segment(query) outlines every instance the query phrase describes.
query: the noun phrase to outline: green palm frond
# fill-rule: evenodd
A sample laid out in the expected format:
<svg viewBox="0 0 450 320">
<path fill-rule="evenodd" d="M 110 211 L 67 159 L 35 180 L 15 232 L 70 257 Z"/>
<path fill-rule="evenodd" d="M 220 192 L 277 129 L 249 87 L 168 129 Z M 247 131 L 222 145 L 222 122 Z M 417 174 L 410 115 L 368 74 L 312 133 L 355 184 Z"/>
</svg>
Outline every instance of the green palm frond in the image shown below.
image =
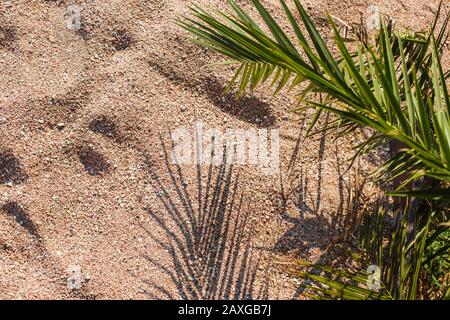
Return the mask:
<svg viewBox="0 0 450 320">
<path fill-rule="evenodd" d="M 384 287 L 378 291 L 372 290 L 367 288 L 370 274 L 364 271 L 356 272 L 351 272 L 325 266 L 313 264 L 303 261 L 297 261 L 297 265 L 301 267 L 306 267 L 315 269 L 316 273 L 310 272 L 299 272 L 294 269 L 290 272 L 302 278 L 313 280 L 312 281 L 316 284 L 308 286 L 308 288 L 311 293 L 305 293 L 309 298 L 318 299 L 325 299 L 364 300 L 392 300 L 392 297 L 389 295 Z M 323 275 L 318 275 L 316 271 L 319 271 Z"/>
<path fill-rule="evenodd" d="M 285 88 L 301 88 L 297 96 L 300 105 L 294 110 L 300 112 L 310 108 L 315 110 L 306 136 L 313 134 L 312 130 L 324 112 L 330 112 L 337 116 L 324 130 L 337 130 L 337 137 L 352 133 L 359 127 L 370 127 L 373 135 L 357 147 L 352 163 L 358 156 L 394 140 L 401 147 L 373 175 L 384 182 L 397 180 L 392 196 L 407 197 L 408 204 L 399 215 L 394 228 L 385 227 L 383 210 L 365 216 L 368 220 L 362 227 L 360 243 L 366 265 L 372 263 L 382 266 L 383 286 L 381 292 L 373 292 L 365 287 L 368 275 L 364 272 L 352 273 L 321 266 L 312 266 L 326 274 L 297 273 L 320 284 L 311 288 L 316 294 L 311 298 L 378 299 L 417 299 L 424 264 L 429 262 L 426 252 L 442 231 L 448 229 L 448 216 L 450 172 L 450 100 L 446 81 L 450 76 L 450 72 L 444 73 L 441 60 L 448 37 L 449 12 L 437 28 L 443 2 L 428 33 L 397 32 L 388 21 L 382 20 L 380 29 L 371 40 L 357 36 L 349 45 L 349 38 L 343 38 L 334 20 L 329 16 L 329 23 L 334 35 L 334 50 L 330 49 L 299 1 L 292 0 L 292 8 L 283 0 L 279 0 L 291 28 L 288 32 L 280 26 L 259 0 L 251 0 L 259 16 L 256 21 L 233 1 L 228 0 L 233 13 L 218 12 L 216 17 L 197 7 L 192 7 L 192 17 L 179 18 L 176 23 L 193 35 L 195 42 L 229 58 L 239 66 L 227 87 L 226 92 L 235 86 L 239 96 L 264 84 L 271 84 L 275 95 Z M 412 181 L 423 181 L 428 181 L 426 190 L 410 190 Z M 408 207 L 415 198 L 427 200 L 426 205 Z M 435 252 L 449 249 L 445 245 Z M 443 297 L 450 295 L 448 289 Z"/>
<path fill-rule="evenodd" d="M 319 111 L 313 121 L 313 125 L 323 110 L 338 115 L 339 123 L 335 126 L 346 132 L 351 132 L 357 125 L 368 126 L 379 132 L 378 139 L 386 141 L 385 137 L 400 141 L 405 147 L 403 158 L 410 159 L 399 166 L 398 159 L 391 159 L 384 168 L 397 167 L 398 175 L 409 174 L 408 181 L 424 175 L 444 181 L 450 181 L 450 106 L 446 84 L 446 76 L 442 70 L 440 59 L 447 36 L 445 32 L 450 15 L 446 17 L 442 27 L 435 39 L 436 20 L 428 35 L 417 33 L 400 34 L 393 31 L 383 23 L 375 44 L 371 46 L 364 41 L 356 41 L 356 50 L 350 50 L 332 19 L 328 19 L 334 31 L 336 46 L 339 52 L 338 56 L 333 55 L 301 4 L 299 0 L 294 0 L 295 14 L 284 0 L 279 0 L 296 37 L 292 40 L 258 0 L 252 0 L 269 34 L 234 2 L 229 0 L 234 14 L 219 12 L 218 19 L 197 7 L 191 7 L 194 18 L 178 19 L 177 23 L 194 35 L 196 42 L 228 57 L 240 65 L 229 85 L 227 91 L 238 81 L 239 96 L 248 88 L 252 90 L 271 79 L 277 93 L 289 84 L 291 88 L 305 81 L 310 83 L 300 97 L 306 97 L 310 92 L 326 94 L 325 103 L 306 99 L 301 101 Z M 297 22 L 295 15 L 299 16 L 303 25 Z"/>
<path fill-rule="evenodd" d="M 417 230 L 412 240 L 408 240 L 407 227 L 407 215 L 403 215 L 392 232 L 388 247 L 383 246 L 385 228 L 389 228 L 384 223 L 384 211 L 381 210 L 374 215 L 365 216 L 360 235 L 360 247 L 361 253 L 352 252 L 348 250 L 348 254 L 354 265 L 359 265 L 360 271 L 352 271 L 309 263 L 302 261 L 297 262 L 298 266 L 305 267 L 316 270 L 315 272 L 299 272 L 297 268 L 291 269 L 291 273 L 305 279 L 311 279 L 314 283 L 308 286 L 309 292 L 308 297 L 316 299 L 328 298 L 333 299 L 381 300 L 406 299 L 413 300 L 417 299 L 424 265 L 438 256 L 448 254 L 448 243 L 435 251 L 436 256 L 427 256 L 426 252 L 435 239 L 448 230 L 449 225 L 432 231 L 431 226 L 434 220 L 435 212 L 424 214 L 421 218 L 421 227 Z M 372 264 L 379 267 L 381 271 L 379 280 L 380 288 L 375 291 L 368 286 L 370 274 L 364 268 Z"/>
</svg>

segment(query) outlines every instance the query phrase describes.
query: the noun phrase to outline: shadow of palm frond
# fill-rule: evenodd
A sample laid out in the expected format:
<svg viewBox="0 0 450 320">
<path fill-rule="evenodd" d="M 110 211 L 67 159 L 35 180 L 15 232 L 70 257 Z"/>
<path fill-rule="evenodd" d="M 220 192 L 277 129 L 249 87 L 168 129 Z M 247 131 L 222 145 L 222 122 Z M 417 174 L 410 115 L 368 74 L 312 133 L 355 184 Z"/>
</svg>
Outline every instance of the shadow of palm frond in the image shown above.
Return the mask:
<svg viewBox="0 0 450 320">
<path fill-rule="evenodd" d="M 274 251 L 289 262 L 300 260 L 309 261 L 314 256 L 314 264 L 323 266 L 348 268 L 352 261 L 351 251 L 358 252 L 359 248 L 357 242 L 362 222 L 367 212 L 378 212 L 381 200 L 377 184 L 369 183 L 371 181 L 363 176 L 361 159 L 348 163 L 343 159 L 338 144 L 334 146 L 334 162 L 337 178 L 337 184 L 335 194 L 338 205 L 321 211 L 322 189 L 323 174 L 323 164 L 325 151 L 326 131 L 322 132 L 319 142 L 317 169 L 311 177 L 309 168 L 301 161 L 297 163 L 296 158 L 301 152 L 302 127 L 300 128 L 297 140 L 285 179 L 280 180 L 280 191 L 275 203 L 276 210 L 283 221 L 289 223 L 289 227 L 278 239 L 273 247 Z M 307 297 L 303 294 L 313 283 L 311 279 L 299 278 L 300 282 L 292 298 Z M 301 272 L 307 272 L 319 276 L 325 273 L 318 268 L 300 268 Z M 286 268 L 286 272 L 294 276 L 299 275 Z M 328 184 L 328 188 L 334 187 Z"/>
<path fill-rule="evenodd" d="M 160 75 L 184 88 L 191 90 L 208 99 L 214 106 L 218 107 L 221 111 L 248 123 L 255 125 L 261 128 L 273 127 L 276 123 L 276 116 L 270 104 L 254 96 L 243 96 L 238 99 L 235 94 L 230 92 L 225 93 L 226 84 L 223 84 L 219 77 L 212 75 L 207 75 L 203 74 L 199 77 L 198 72 L 186 71 L 190 69 L 198 71 L 198 67 L 206 64 L 195 51 L 192 51 L 192 45 L 185 40 L 175 36 L 176 40 L 171 40 L 172 46 L 183 48 L 184 53 L 189 55 L 190 59 L 185 61 L 181 64 L 178 63 L 179 55 L 176 55 L 176 60 L 170 58 L 163 61 L 158 57 L 151 59 L 148 63 L 151 68 Z"/>
<path fill-rule="evenodd" d="M 239 175 L 233 178 L 233 166 L 225 164 L 215 166 L 209 165 L 205 179 L 202 175 L 201 165 L 196 166 L 196 190 L 190 190 L 180 165 L 171 163 L 164 143 L 161 138 L 165 156 L 165 164 L 170 182 L 167 187 L 154 169 L 151 159 L 147 158 L 147 163 L 150 173 L 150 184 L 157 195 L 162 208 L 162 212 L 146 207 L 146 211 L 166 235 L 166 242 L 156 238 L 150 231 L 144 228 L 148 236 L 170 253 L 174 268 L 169 268 L 147 255 L 146 259 L 168 275 L 182 299 L 263 299 L 268 297 L 268 267 L 262 269 L 262 255 L 257 258 L 251 243 L 245 236 L 249 211 L 244 209 L 244 195 L 238 191 Z M 154 283 L 146 282 L 161 294 L 170 299 L 174 298 L 166 289 Z M 264 273 L 263 282 L 257 281 L 258 269 Z"/>
</svg>

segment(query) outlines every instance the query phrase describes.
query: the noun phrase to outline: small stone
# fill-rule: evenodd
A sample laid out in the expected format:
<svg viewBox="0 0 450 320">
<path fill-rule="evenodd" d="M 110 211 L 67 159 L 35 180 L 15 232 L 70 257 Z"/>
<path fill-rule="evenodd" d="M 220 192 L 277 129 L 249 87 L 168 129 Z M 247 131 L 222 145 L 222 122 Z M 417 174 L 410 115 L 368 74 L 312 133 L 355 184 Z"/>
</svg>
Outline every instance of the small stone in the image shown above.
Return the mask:
<svg viewBox="0 0 450 320">
<path fill-rule="evenodd" d="M 180 109 L 183 113 L 186 109 L 187 108 L 183 105 L 181 105 Z"/>
<path fill-rule="evenodd" d="M 157 196 L 160 197 L 164 197 L 165 195 L 166 194 L 162 191 L 158 191 L 160 192 L 157 192 Z"/>
<path fill-rule="evenodd" d="M 57 126 L 58 129 L 60 130 L 64 129 L 65 125 L 64 123 L 58 123 Z"/>
</svg>

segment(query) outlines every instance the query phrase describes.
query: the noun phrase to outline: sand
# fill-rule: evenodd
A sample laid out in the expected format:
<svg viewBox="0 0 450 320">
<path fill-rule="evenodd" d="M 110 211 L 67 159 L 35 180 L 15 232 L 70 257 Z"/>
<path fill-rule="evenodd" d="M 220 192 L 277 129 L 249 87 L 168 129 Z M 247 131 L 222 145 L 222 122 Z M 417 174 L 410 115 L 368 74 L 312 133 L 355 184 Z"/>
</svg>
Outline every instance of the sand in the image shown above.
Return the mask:
<svg viewBox="0 0 450 320">
<path fill-rule="evenodd" d="M 221 95 L 234 67 L 209 65 L 223 59 L 191 43 L 186 33 L 174 24 L 172 18 L 186 13 L 190 1 L 162 0 L 80 0 L 82 23 L 80 30 L 70 30 L 65 23 L 65 10 L 73 1 L 16 0 L 0 2 L 0 299 L 199 299 L 238 298 L 301 299 L 304 282 L 287 273 L 279 262 L 300 258 L 313 262 L 332 264 L 336 255 L 330 244 L 344 233 L 348 191 L 353 181 L 352 171 L 345 172 L 354 145 L 362 134 L 333 141 L 333 134 L 322 134 L 303 140 L 311 115 L 289 113 L 295 105 L 293 93 L 282 92 L 274 97 L 264 87 L 237 100 L 234 93 Z M 250 165 L 216 166 L 174 165 L 170 157 L 171 147 L 170 132 L 181 127 L 191 128 L 196 121 L 202 121 L 207 128 L 279 129 L 281 171 L 274 175 L 265 175 Z M 374 1 L 383 13 L 391 14 L 401 26 L 421 30 L 431 22 L 439 1 L 384 1 Z M 348 23 L 358 22 L 371 3 L 367 1 L 312 1 L 303 1 L 321 30 L 328 30 L 322 13 L 327 10 Z M 379 162 L 379 154 L 361 159 L 361 174 L 366 173 Z M 277 18 L 282 16 L 278 1 L 263 1 Z M 195 1 L 204 7 L 225 8 L 225 1 Z M 367 186 L 366 196 L 370 198 L 374 190 Z M 239 1 L 246 8 L 251 8 L 247 1 Z"/>
</svg>

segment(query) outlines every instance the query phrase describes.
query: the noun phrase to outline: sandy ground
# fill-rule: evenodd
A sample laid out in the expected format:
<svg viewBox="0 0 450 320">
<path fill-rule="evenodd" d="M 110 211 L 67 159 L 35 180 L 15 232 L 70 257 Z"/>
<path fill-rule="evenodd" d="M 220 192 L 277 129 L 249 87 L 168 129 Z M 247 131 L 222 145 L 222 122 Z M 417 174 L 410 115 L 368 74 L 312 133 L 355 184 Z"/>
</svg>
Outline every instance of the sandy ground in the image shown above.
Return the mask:
<svg viewBox="0 0 450 320">
<path fill-rule="evenodd" d="M 173 24 L 172 18 L 185 13 L 190 1 L 160 0 L 105 0 L 76 1 L 82 8 L 82 30 L 67 30 L 64 20 L 66 7 L 76 2 L 60 0 L 1 0 L 0 5 L 0 299 L 73 299 L 262 298 L 283 299 L 302 298 L 302 282 L 285 273 L 276 261 L 299 256 L 313 262 L 330 263 L 334 258 L 333 250 L 326 250 L 331 240 L 342 233 L 348 188 L 352 180 L 350 173 L 344 173 L 356 136 L 333 142 L 333 136 L 319 135 L 302 141 L 309 118 L 287 112 L 295 105 L 291 94 L 282 93 L 272 98 L 264 88 L 237 100 L 233 94 L 221 95 L 233 68 L 207 65 L 222 59 L 190 43 L 185 33 Z M 281 173 L 268 177 L 252 166 L 174 166 L 169 157 L 171 146 L 169 131 L 189 126 L 200 120 L 209 128 L 279 129 Z M 421 30 L 430 22 L 439 1 L 384 1 L 373 2 L 403 26 Z M 322 13 L 327 10 L 346 22 L 358 22 L 372 1 L 320 1 L 304 1 L 319 27 L 326 28 Z M 375 156 L 362 159 L 361 170 L 366 173 L 378 161 Z M 195 2 L 211 8 L 225 8 L 225 0 Z M 264 1 L 276 17 L 282 15 L 276 0 Z M 247 9 L 249 1 L 239 1 Z"/>
</svg>

